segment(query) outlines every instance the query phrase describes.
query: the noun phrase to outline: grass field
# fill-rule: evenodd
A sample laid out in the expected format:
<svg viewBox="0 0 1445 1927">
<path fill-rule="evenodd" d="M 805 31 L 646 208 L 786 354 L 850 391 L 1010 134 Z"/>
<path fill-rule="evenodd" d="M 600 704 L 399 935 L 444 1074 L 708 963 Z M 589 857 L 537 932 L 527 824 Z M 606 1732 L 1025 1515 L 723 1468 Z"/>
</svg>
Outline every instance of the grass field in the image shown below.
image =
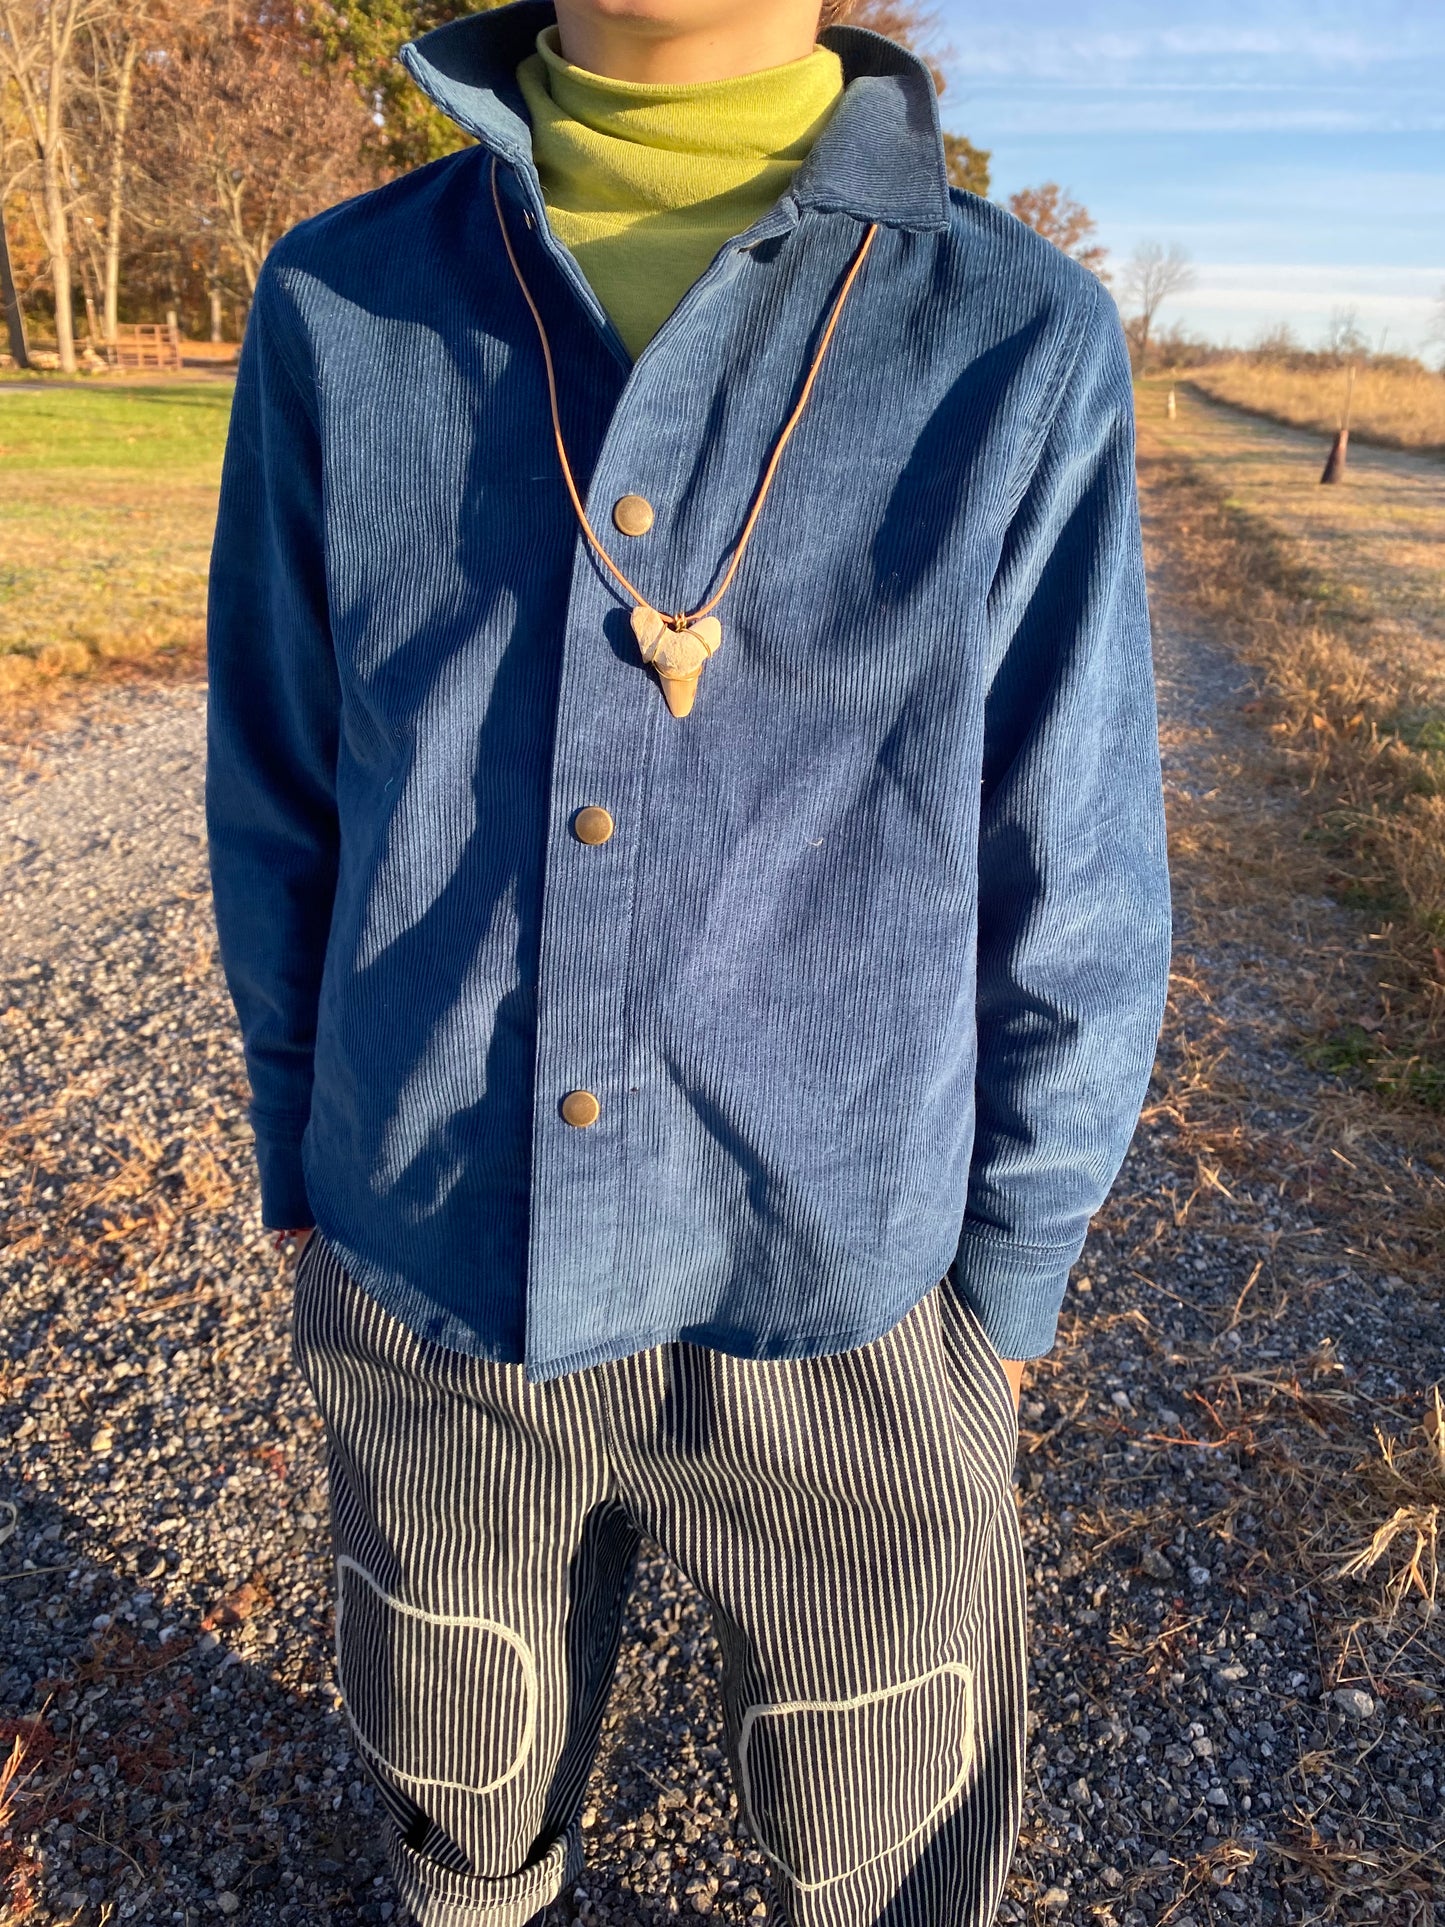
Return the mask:
<svg viewBox="0 0 1445 1927">
<path fill-rule="evenodd" d="M 1196 371 L 1190 378 L 1205 394 L 1277 421 L 1332 436 L 1342 419 L 1348 382 L 1344 370 L 1294 369 L 1281 364 L 1241 360 L 1221 363 Z M 1391 447 L 1445 453 L 1445 376 L 1364 365 L 1357 375 L 1352 400 L 1352 433 L 1360 439 Z"/>
<path fill-rule="evenodd" d="M 231 393 L 230 384 L 190 383 L 155 387 L 68 389 L 37 382 L 0 385 L 0 697 L 24 697 L 47 685 L 116 662 L 157 665 L 195 657 L 203 632 L 206 569 Z"/>
</svg>

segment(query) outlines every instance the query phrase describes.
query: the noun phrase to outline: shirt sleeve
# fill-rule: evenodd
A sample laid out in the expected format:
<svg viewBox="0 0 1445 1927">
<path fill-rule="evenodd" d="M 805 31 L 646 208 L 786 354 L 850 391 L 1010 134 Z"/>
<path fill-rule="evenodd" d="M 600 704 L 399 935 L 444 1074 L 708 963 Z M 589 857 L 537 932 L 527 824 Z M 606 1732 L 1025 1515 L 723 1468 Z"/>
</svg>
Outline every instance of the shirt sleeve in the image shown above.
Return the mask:
<svg viewBox="0 0 1445 1927">
<path fill-rule="evenodd" d="M 243 1032 L 265 1224 L 282 1229 L 311 1225 L 300 1147 L 310 1112 L 318 999 L 337 875 L 338 829 L 335 783 L 339 693 L 328 619 L 323 542 L 321 456 L 311 381 L 294 315 L 269 263 L 257 287 L 237 381 L 210 572 L 207 814 L 213 891 L 223 965 Z"/>
<path fill-rule="evenodd" d="M 1002 1356 L 1036 1357 L 1051 1348 L 1069 1273 L 1129 1146 L 1151 1069 L 1168 984 L 1170 913 L 1155 690 L 1135 478 L 1132 395 L 1128 357 L 1114 305 L 1099 288 L 1082 327 L 1005 542 L 990 597 L 991 677 L 987 698 L 979 866 L 976 1133 L 955 1279 Z"/>
</svg>

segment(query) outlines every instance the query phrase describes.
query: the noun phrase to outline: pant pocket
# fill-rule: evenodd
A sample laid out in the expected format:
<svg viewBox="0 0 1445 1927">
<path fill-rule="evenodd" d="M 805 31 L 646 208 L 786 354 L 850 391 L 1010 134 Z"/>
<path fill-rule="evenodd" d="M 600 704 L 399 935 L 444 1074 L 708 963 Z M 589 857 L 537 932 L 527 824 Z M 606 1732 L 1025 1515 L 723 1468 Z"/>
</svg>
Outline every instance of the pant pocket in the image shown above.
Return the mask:
<svg viewBox="0 0 1445 1927">
<path fill-rule="evenodd" d="M 521 1772 L 534 1744 L 537 1718 L 537 1673 L 532 1651 L 518 1635 L 499 1623 L 482 1618 L 431 1611 L 398 1599 L 352 1558 L 344 1554 L 337 1561 L 336 1633 L 338 1681 L 358 1743 L 370 1760 L 406 1787 L 441 1789 L 474 1797 L 496 1792 Z"/>
<path fill-rule="evenodd" d="M 315 1348 L 319 1313 L 313 1287 L 318 1269 L 327 1255 L 323 1235 L 315 1228 L 295 1263 L 291 1280 L 291 1354 L 294 1366 L 314 1392 L 315 1383 L 307 1361 Z"/>
<path fill-rule="evenodd" d="M 1019 1419 L 1011 1388 L 998 1353 L 977 1316 L 949 1279 L 936 1293 L 944 1348 L 950 1365 L 961 1426 L 975 1449 L 994 1464 L 1006 1484 L 1011 1482 L 1015 1471 L 1019 1444 Z"/>
<path fill-rule="evenodd" d="M 737 1748 L 741 1799 L 748 1822 L 767 1857 L 800 1889 L 818 1889 L 845 1879 L 930 1832 L 961 1797 L 971 1774 L 974 1749 L 974 1679 L 970 1667 L 948 1663 L 903 1684 L 842 1701 L 805 1701 L 752 1706 L 741 1721 Z"/>
</svg>

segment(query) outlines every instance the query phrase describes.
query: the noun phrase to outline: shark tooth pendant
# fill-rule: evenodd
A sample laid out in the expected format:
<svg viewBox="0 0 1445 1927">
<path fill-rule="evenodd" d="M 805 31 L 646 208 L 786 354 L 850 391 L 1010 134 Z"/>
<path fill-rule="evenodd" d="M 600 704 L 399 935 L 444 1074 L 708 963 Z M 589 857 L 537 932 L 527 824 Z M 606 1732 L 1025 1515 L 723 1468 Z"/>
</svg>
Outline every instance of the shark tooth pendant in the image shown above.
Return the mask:
<svg viewBox="0 0 1445 1927">
<path fill-rule="evenodd" d="M 693 708 L 703 667 L 722 642 L 722 627 L 717 618 L 705 615 L 680 631 L 670 626 L 659 612 L 644 604 L 635 608 L 631 620 L 643 661 L 656 671 L 671 715 L 678 720 L 687 716 Z"/>
<path fill-rule="evenodd" d="M 500 188 L 501 156 L 492 156 L 491 193 L 497 224 L 515 280 L 536 325 L 546 373 L 552 429 L 562 476 L 580 528 L 596 558 L 633 605 L 631 621 L 644 663 L 655 670 L 672 717 L 685 718 L 694 707 L 701 671 L 722 642 L 722 624 L 708 613 L 691 618 L 681 613 L 669 620 L 650 604 L 609 553 L 590 520 L 568 457 L 559 400 L 557 368 L 545 321 L 531 291 L 512 242 Z M 704 609 L 719 607 L 737 575 L 764 508 L 786 448 L 803 417 L 852 290 L 859 279 L 880 227 L 876 221 L 868 226 L 830 310 L 794 408 L 778 432 L 725 570 Z"/>
</svg>

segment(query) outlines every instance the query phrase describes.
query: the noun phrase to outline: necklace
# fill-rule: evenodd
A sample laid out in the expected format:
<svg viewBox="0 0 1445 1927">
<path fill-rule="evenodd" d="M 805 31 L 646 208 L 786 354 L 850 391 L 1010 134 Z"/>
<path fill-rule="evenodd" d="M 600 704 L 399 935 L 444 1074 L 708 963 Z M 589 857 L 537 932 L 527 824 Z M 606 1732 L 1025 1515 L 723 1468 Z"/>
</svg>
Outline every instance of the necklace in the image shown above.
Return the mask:
<svg viewBox="0 0 1445 1927">
<path fill-rule="evenodd" d="M 722 625 L 713 613 L 734 581 L 763 510 L 785 450 L 805 412 L 844 309 L 877 234 L 877 223 L 869 225 L 836 299 L 794 409 L 781 430 L 721 582 L 710 598 L 692 612 L 661 613 L 615 563 L 590 523 L 570 466 L 561 424 L 556 369 L 546 326 L 524 275 L 509 234 L 498 185 L 499 162 L 494 157 L 491 170 L 492 197 L 507 256 L 538 331 L 546 370 L 553 434 L 564 480 L 578 521 L 595 554 L 635 604 L 630 621 L 644 662 L 656 671 L 671 714 L 679 719 L 691 713 L 703 668 L 722 642 Z"/>
</svg>

